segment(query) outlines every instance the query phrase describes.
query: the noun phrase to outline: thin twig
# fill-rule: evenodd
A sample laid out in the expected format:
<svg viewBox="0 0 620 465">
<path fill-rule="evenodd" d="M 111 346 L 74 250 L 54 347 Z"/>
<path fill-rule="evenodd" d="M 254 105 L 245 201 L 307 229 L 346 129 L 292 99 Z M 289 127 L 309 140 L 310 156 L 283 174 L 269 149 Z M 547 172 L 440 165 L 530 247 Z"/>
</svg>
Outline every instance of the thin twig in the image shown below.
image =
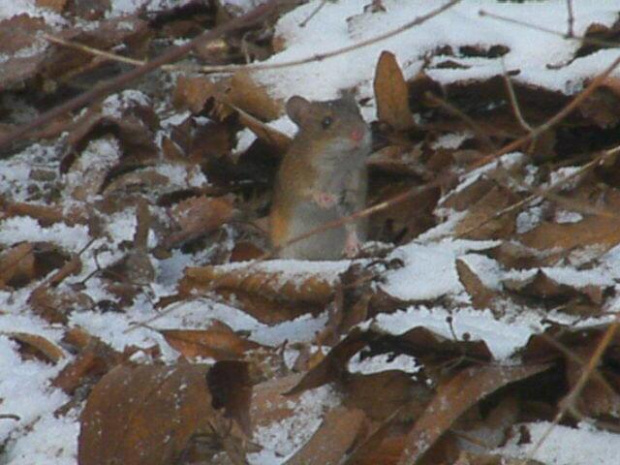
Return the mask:
<svg viewBox="0 0 620 465">
<path fill-rule="evenodd" d="M 511 80 L 508 74 L 506 69 L 505 64 L 503 57 L 501 59 L 501 63 L 503 71 L 503 77 L 513 111 L 514 115 L 521 127 L 525 130 L 529 132 L 533 131 L 532 127 L 530 126 L 524 118 L 520 109 L 514 88 Z"/>
<path fill-rule="evenodd" d="M 315 17 L 320 11 L 327 3 L 330 0 L 322 0 L 320 4 L 312 11 L 308 17 L 300 23 L 299 22 L 299 27 L 305 27 L 313 17 Z"/>
</svg>

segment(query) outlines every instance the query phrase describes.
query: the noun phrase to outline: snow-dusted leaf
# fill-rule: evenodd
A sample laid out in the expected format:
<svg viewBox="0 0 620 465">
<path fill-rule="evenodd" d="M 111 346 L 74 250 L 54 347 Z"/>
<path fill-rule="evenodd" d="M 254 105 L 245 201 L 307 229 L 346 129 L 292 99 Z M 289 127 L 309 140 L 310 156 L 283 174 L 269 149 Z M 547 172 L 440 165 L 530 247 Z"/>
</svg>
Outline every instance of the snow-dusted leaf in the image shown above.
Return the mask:
<svg viewBox="0 0 620 465">
<path fill-rule="evenodd" d="M 201 330 L 177 329 L 167 329 L 159 330 L 169 344 L 188 358 L 203 357 L 212 358 L 216 360 L 229 360 L 242 359 L 246 351 L 258 348 L 260 345 L 239 336 L 227 325 L 219 321 L 213 320 L 208 328 Z"/>
<path fill-rule="evenodd" d="M 179 291 L 181 295 L 190 295 L 196 292 L 214 291 L 223 296 L 234 295 L 238 305 L 250 314 L 261 321 L 271 324 L 287 320 L 291 320 L 304 313 L 315 312 L 330 301 L 334 291 L 334 281 L 317 270 L 310 268 L 308 272 L 289 274 L 284 270 L 261 268 L 258 264 L 243 264 L 235 266 L 216 266 L 186 269 L 184 278 L 179 282 Z"/>
</svg>

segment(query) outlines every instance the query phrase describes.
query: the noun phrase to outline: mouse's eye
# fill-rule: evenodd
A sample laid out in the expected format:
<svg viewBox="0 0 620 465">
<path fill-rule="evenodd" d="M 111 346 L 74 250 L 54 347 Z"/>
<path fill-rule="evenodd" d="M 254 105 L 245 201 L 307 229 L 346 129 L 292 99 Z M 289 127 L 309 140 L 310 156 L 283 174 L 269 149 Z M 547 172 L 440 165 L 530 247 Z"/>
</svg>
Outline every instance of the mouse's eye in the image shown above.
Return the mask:
<svg viewBox="0 0 620 465">
<path fill-rule="evenodd" d="M 321 123 L 323 129 L 327 129 L 332 125 L 333 121 L 333 119 L 332 118 L 328 116 L 323 119 Z"/>
</svg>

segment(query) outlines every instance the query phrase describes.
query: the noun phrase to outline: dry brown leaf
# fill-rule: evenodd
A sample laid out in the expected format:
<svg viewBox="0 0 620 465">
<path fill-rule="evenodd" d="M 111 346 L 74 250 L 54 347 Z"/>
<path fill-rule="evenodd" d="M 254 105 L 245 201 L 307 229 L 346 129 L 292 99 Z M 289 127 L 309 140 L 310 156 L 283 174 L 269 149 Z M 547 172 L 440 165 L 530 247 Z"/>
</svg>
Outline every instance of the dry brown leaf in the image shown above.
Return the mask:
<svg viewBox="0 0 620 465">
<path fill-rule="evenodd" d="M 283 156 L 286 152 L 292 140 L 290 137 L 256 118 L 238 107 L 231 106 L 236 110 L 239 115 L 239 122 L 252 131 L 255 135 L 269 146 L 274 148 L 276 152 L 276 155 Z"/>
<path fill-rule="evenodd" d="M 381 422 L 385 421 L 398 410 L 397 421 L 410 422 L 422 413 L 426 404 L 431 400 L 432 390 L 422 381 L 416 380 L 411 374 L 398 370 L 388 370 L 371 374 L 350 374 L 343 379 L 341 388 L 344 394 L 343 405 L 351 408 L 362 409 L 371 420 Z M 379 401 L 377 397 L 377 393 L 382 393 Z"/>
<path fill-rule="evenodd" d="M 263 121 L 270 121 L 278 118 L 281 114 L 283 109 L 280 103 L 275 100 L 270 96 L 265 87 L 257 83 L 249 72 L 245 71 L 237 71 L 231 78 L 224 96 L 220 95 L 219 97 L 223 102 L 232 104 L 253 116 Z"/>
<path fill-rule="evenodd" d="M 236 305 L 261 321 L 269 324 L 289 320 L 308 312 L 318 312 L 333 298 L 334 284 L 320 273 L 291 274 L 281 271 L 268 271 L 251 264 L 244 266 L 216 266 L 186 269 L 184 278 L 180 281 L 178 289 L 181 296 L 214 291 L 223 296 L 235 295 Z"/>
<path fill-rule="evenodd" d="M 240 262 L 245 262 L 258 259 L 265 255 L 266 251 L 253 242 L 247 241 L 237 241 L 232 251 L 231 251 L 229 260 L 231 263 Z"/>
<path fill-rule="evenodd" d="M 620 218 L 616 218 L 604 216 L 588 216 L 576 223 L 543 223 L 532 230 L 520 235 L 521 242 L 527 246 L 539 250 L 559 248 L 565 250 L 571 250 L 575 248 L 582 248 L 587 246 L 600 245 L 603 251 L 614 246 L 620 242 Z"/>
<path fill-rule="evenodd" d="M 23 88 L 32 79 L 38 74 L 45 59 L 45 48 L 37 53 L 29 53 L 25 56 L 20 56 L 18 51 L 37 46 L 38 32 L 47 32 L 49 28 L 43 18 L 30 16 L 26 14 L 20 14 L 4 20 L 0 21 L 0 52 L 9 58 L 3 62 L 0 72 L 0 91 Z"/>
<path fill-rule="evenodd" d="M 121 354 L 99 339 L 92 336 L 81 333 L 82 334 L 74 334 L 73 337 L 80 337 L 84 346 L 75 359 L 65 366 L 52 382 L 53 386 L 61 389 L 70 396 L 80 388 L 93 386 L 99 379 L 124 360 L 123 354 Z"/>
<path fill-rule="evenodd" d="M 473 307 L 477 309 L 484 309 L 488 308 L 493 300 L 497 297 L 497 293 L 485 286 L 483 282 L 480 279 L 462 259 L 456 259 L 456 269 L 461 283 L 464 287 L 467 293 L 470 295 Z"/>
<path fill-rule="evenodd" d="M 371 216 L 370 221 L 370 235 L 381 240 L 392 242 L 397 238 L 399 243 L 406 243 L 437 224 L 437 219 L 433 212 L 441 195 L 440 188 L 431 187 L 417 192 L 404 201 L 389 206 L 383 210 Z M 370 203 L 375 204 L 382 202 L 389 202 L 394 197 L 411 191 L 411 182 L 396 182 L 392 180 L 387 184 L 376 190 Z"/>
<path fill-rule="evenodd" d="M 63 288 L 57 289 L 45 283 L 33 290 L 28 299 L 28 303 L 32 308 L 35 314 L 52 324 L 59 323 L 65 324 L 68 320 L 68 316 L 74 309 L 89 309 L 94 307 L 94 301 L 89 295 L 83 292 L 78 292 L 68 288 Z"/>
<path fill-rule="evenodd" d="M 499 366 L 493 365 L 467 368 L 438 386 L 436 397 L 431 401 L 422 417 L 417 421 L 407 437 L 405 449 L 398 463 L 400 465 L 413 465 L 418 463 L 424 455 L 464 412 L 490 394 L 505 386 L 530 377 L 549 369 L 551 365 L 545 364 L 537 364 L 526 366 Z"/>
<path fill-rule="evenodd" d="M 22 287 L 30 282 L 34 277 L 35 273 L 34 268 L 35 268 L 34 245 L 29 242 L 24 242 L 14 246 L 0 255 L 0 283 L 1 287 L 8 286 L 15 288 Z"/>
<path fill-rule="evenodd" d="M 43 361 L 55 364 L 65 357 L 63 350 L 55 344 L 42 336 L 34 334 L 19 332 L 7 332 L 4 335 L 20 344 L 20 352 L 24 358 L 31 358 L 33 357 Z"/>
<path fill-rule="evenodd" d="M 378 464 L 385 465 L 396 465 L 404 447 L 405 434 L 399 431 L 395 431 L 392 421 L 388 421 L 373 430 L 368 436 L 356 449 L 352 450 L 346 459 L 342 462 L 342 465 L 374 465 Z"/>
<path fill-rule="evenodd" d="M 339 275 L 339 281 L 336 287 L 335 298 L 330 307 L 329 318 L 325 328 L 319 338 L 321 343 L 331 345 L 339 341 L 342 334 L 346 334 L 352 327 L 366 320 L 369 316 L 370 301 L 374 294 L 373 283 L 378 276 L 371 269 L 360 264 L 353 264 L 344 272 Z"/>
<path fill-rule="evenodd" d="M 516 210 L 494 219 L 495 214 L 501 211 L 505 208 L 515 203 L 520 199 L 512 192 L 505 188 L 497 186 L 492 189 L 476 203 L 470 207 L 465 217 L 459 222 L 455 228 L 455 232 L 457 236 L 475 240 L 496 239 L 505 238 L 513 234 L 516 229 L 516 217 L 518 213 Z"/>
<path fill-rule="evenodd" d="M 408 87 L 401 70 L 394 55 L 388 51 L 383 51 L 377 64 L 373 86 L 377 105 L 377 117 L 379 121 L 389 124 L 393 128 L 398 131 L 409 129 L 414 125 L 413 117 L 409 108 L 409 100 Z"/>
<path fill-rule="evenodd" d="M 296 385 L 285 394 L 288 395 L 294 395 L 340 379 L 347 369 L 347 362 L 358 352 L 367 345 L 369 341 L 378 338 L 378 335 L 371 331 L 366 333 L 357 327 L 348 333 L 345 339 L 331 349 L 331 350 L 318 364 L 308 371 Z"/>
<path fill-rule="evenodd" d="M 114 47 L 125 46 L 127 55 L 138 56 L 144 52 L 143 48 L 152 31 L 147 20 L 140 19 L 138 14 L 130 15 L 123 15 L 107 19 L 100 19 L 109 5 L 108 1 L 93 1 L 92 10 L 87 4 L 90 0 L 78 0 L 86 8 L 82 11 L 78 3 L 72 0 L 71 4 L 76 7 L 75 14 L 85 17 L 91 15 L 101 20 L 93 23 L 95 27 L 85 28 L 81 25 L 61 31 L 57 36 L 67 41 L 76 42 L 102 50 L 108 50 Z M 41 70 L 44 77 L 53 81 L 63 81 L 70 80 L 81 73 L 87 71 L 91 72 L 103 63 L 108 62 L 92 54 L 61 46 L 54 46 L 45 55 L 45 60 Z"/>
<path fill-rule="evenodd" d="M 167 465 L 180 459 L 195 434 L 212 435 L 211 423 L 216 415 L 211 405 L 211 397 L 205 379 L 208 368 L 203 365 L 186 365 L 172 367 L 160 366 L 119 366 L 106 375 L 93 389 L 81 417 L 81 429 L 78 444 L 78 464 L 83 465 L 96 465 L 116 463 L 127 465 Z"/>
<path fill-rule="evenodd" d="M 33 281 L 47 275 L 54 270 L 61 269 L 53 276 L 57 277 L 62 275 L 70 269 L 76 271 L 75 263 L 67 265 L 71 261 L 69 256 L 59 247 L 51 243 L 35 243 L 23 242 L 14 246 L 0 255 L 0 286 L 9 286 L 15 288 L 20 288 L 27 285 Z"/>
<path fill-rule="evenodd" d="M 350 449 L 366 434 L 368 426 L 364 412 L 356 409 L 349 409 L 340 407 L 333 410 L 326 415 L 321 425 L 311 438 L 295 455 L 285 462 L 286 465 L 320 465 L 340 463 Z"/>
<path fill-rule="evenodd" d="M 2 199 L 2 217 L 4 218 L 16 216 L 28 216 L 37 220 L 41 226 L 46 227 L 58 222 L 65 221 L 66 219 L 63 213 L 63 208 L 59 206 L 55 206 L 32 204 L 20 202 L 12 202 Z M 65 222 L 68 224 L 71 222 L 67 221 Z"/>
<path fill-rule="evenodd" d="M 596 375 L 592 376 L 582 389 L 576 401 L 576 405 L 571 405 L 572 413 L 576 414 L 578 421 L 584 417 L 597 418 L 604 420 L 618 420 L 620 416 L 620 394 L 617 389 L 619 388 L 620 376 L 615 368 L 606 363 L 598 369 Z M 566 377 L 571 390 L 577 386 L 581 377 L 586 369 L 589 361 L 596 351 L 600 342 L 599 338 L 594 338 L 583 346 L 566 348 L 570 351 L 570 356 L 566 356 Z M 569 394 L 566 399 L 571 402 L 571 398 Z"/>
<path fill-rule="evenodd" d="M 489 257 L 495 260 L 508 269 L 529 269 L 543 266 L 543 261 L 546 255 L 535 249 L 525 246 L 518 242 L 510 241 L 503 241 L 499 245 L 488 250 Z"/>
<path fill-rule="evenodd" d="M 251 417 L 254 424 L 258 427 L 264 427 L 281 422 L 290 417 L 295 413 L 294 406 L 300 396 L 289 396 L 284 394 L 299 382 L 301 375 L 297 374 L 292 374 L 279 378 L 274 378 L 263 382 L 254 386 L 251 410 Z"/>
<path fill-rule="evenodd" d="M 250 407 L 252 396 L 252 386 L 248 367 L 248 363 L 240 361 L 229 361 L 218 361 L 208 371 L 206 377 L 207 384 L 212 397 L 211 406 L 216 410 L 224 409 L 224 417 L 233 419 L 248 438 L 251 435 Z"/>
<path fill-rule="evenodd" d="M 503 284 L 508 289 L 523 295 L 545 299 L 553 299 L 565 302 L 571 299 L 579 298 L 583 300 L 587 300 L 596 305 L 601 305 L 605 292 L 610 289 L 610 286 L 602 286 L 593 284 L 571 285 L 558 282 L 552 278 L 543 270 L 539 269 L 535 274 L 524 278 L 504 280 Z"/>
<path fill-rule="evenodd" d="M 36 0 L 36 6 L 42 8 L 46 8 L 59 13 L 63 12 L 67 4 L 68 0 Z"/>
<path fill-rule="evenodd" d="M 177 204 L 171 209 L 170 214 L 177 226 L 178 230 L 170 234 L 161 244 L 162 247 L 170 248 L 195 239 L 216 229 L 232 219 L 234 213 L 232 196 L 213 198 L 203 196 L 201 197 L 193 197 Z"/>
<path fill-rule="evenodd" d="M 620 102 L 620 80 L 615 77 L 607 77 L 579 107 L 579 111 L 585 118 L 590 120 L 595 124 L 604 128 L 608 128 L 616 126 L 620 120 L 620 113 L 617 106 Z M 587 81 L 584 85 L 590 85 Z"/>
<path fill-rule="evenodd" d="M 174 105 L 180 110 L 188 109 L 195 114 L 200 113 L 203 109 L 206 103 L 210 98 L 214 97 L 217 91 L 216 86 L 210 79 L 203 77 L 188 77 L 181 74 L 177 80 L 173 98 Z"/>
<path fill-rule="evenodd" d="M 159 330 L 169 344 L 188 358 L 203 357 L 209 357 L 219 361 L 241 359 L 247 351 L 261 347 L 257 343 L 247 340 L 239 336 L 227 325 L 215 319 L 206 330 L 175 330 L 169 329 Z"/>
<path fill-rule="evenodd" d="M 294 394 L 323 385 L 330 382 L 345 380 L 347 375 L 347 364 L 351 357 L 366 347 L 373 349 L 369 354 L 374 355 L 383 353 L 402 354 L 413 356 L 423 363 L 427 369 L 444 368 L 451 363 L 453 370 L 466 361 L 470 362 L 476 360 L 480 362 L 492 360 L 491 352 L 483 341 L 456 341 L 445 338 L 423 327 L 415 327 L 398 336 L 374 329 L 363 330 L 356 326 L 348 333 L 347 337 L 335 346 L 331 350 L 316 366 L 308 371 L 296 386 L 286 394 Z"/>
<path fill-rule="evenodd" d="M 490 179 L 484 176 L 479 178 L 462 188 L 457 189 L 454 191 L 447 193 L 440 205 L 444 208 L 450 208 L 459 211 L 464 211 L 479 201 L 493 189 L 497 186 L 497 183 Z"/>
<path fill-rule="evenodd" d="M 155 141 L 155 132 L 159 127 L 159 120 L 154 110 L 147 105 L 128 98 L 119 101 L 115 114 L 109 114 L 103 110 L 101 104 L 92 106 L 69 128 L 69 135 L 65 142 L 65 152 L 60 167 L 62 173 L 73 172 L 79 179 L 68 188 L 77 191 L 72 195 L 79 200 L 85 200 L 91 195 L 98 195 L 118 176 L 153 163 L 160 151 Z M 100 139 L 109 140 L 112 147 L 118 145 L 117 153 L 110 152 L 104 157 L 91 157 L 87 160 L 82 160 L 81 153 L 92 141 Z"/>
<path fill-rule="evenodd" d="M 602 324 L 586 328 L 565 327 L 556 324 L 549 327 L 544 333 L 531 336 L 522 351 L 522 358 L 528 363 L 553 362 L 564 360 L 566 381 L 569 389 L 575 387 L 601 341 L 602 336 L 609 330 L 610 324 Z M 596 418 L 613 419 L 617 420 L 620 416 L 620 398 L 618 391 L 620 380 L 617 368 L 620 357 L 620 334 L 616 332 L 605 352 L 597 369 L 592 375 L 576 400 L 576 405 L 570 405 L 569 412 L 575 413 L 577 417 L 590 415 Z"/>
</svg>

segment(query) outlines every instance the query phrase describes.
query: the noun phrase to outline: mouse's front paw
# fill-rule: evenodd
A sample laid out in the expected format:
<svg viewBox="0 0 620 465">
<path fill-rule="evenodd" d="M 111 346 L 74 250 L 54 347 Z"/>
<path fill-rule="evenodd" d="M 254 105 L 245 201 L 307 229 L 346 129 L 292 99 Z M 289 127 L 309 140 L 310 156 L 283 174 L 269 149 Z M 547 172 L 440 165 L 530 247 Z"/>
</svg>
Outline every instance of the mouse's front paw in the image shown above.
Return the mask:
<svg viewBox="0 0 620 465">
<path fill-rule="evenodd" d="M 347 235 L 344 248 L 344 255 L 348 258 L 352 258 L 358 255 L 361 249 L 362 244 L 357 235 L 353 232 L 348 234 Z"/>
<path fill-rule="evenodd" d="M 336 205 L 338 198 L 334 195 L 326 192 L 320 191 L 315 191 L 312 195 L 313 201 L 320 207 L 324 209 L 328 209 L 333 207 Z"/>
</svg>

